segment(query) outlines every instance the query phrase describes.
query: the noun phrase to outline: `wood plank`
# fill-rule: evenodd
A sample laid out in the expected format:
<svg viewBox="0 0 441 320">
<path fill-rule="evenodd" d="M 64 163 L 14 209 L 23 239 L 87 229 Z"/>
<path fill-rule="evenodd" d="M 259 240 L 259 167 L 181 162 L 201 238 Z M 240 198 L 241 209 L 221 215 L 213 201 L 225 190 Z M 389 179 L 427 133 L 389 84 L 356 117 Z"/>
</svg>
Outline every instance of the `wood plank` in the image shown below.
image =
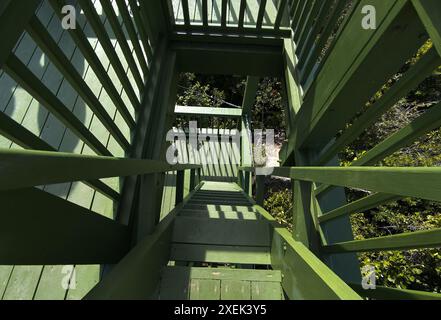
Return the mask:
<svg viewBox="0 0 441 320">
<path fill-rule="evenodd" d="M 334 167 L 299 167 L 287 168 L 281 167 L 274 169 L 273 176 L 283 176 L 298 180 L 318 182 L 332 185 L 366 189 L 372 191 L 419 198 L 437 201 L 441 201 L 439 181 L 438 177 L 441 173 L 441 168 L 437 167 Z"/>
<path fill-rule="evenodd" d="M 1 300 L 3 296 L 9 282 L 10 277 L 12 273 L 14 267 L 12 266 L 0 266 L 0 300 Z"/>
<path fill-rule="evenodd" d="M 251 282 L 247 281 L 233 280 L 222 280 L 221 283 L 221 293 L 220 300 L 251 300 Z"/>
<path fill-rule="evenodd" d="M 389 194 L 376 193 L 350 203 L 330 211 L 324 213 L 318 217 L 318 221 L 321 223 L 335 219 L 339 217 L 353 213 L 360 212 L 373 208 L 383 204 L 401 199 L 403 197 Z"/>
<path fill-rule="evenodd" d="M 252 282 L 251 285 L 251 299 L 254 300 L 282 300 L 283 298 L 283 291 L 279 282 Z"/>
<path fill-rule="evenodd" d="M 172 247 L 170 259 L 176 261 L 187 261 L 202 262 L 223 263 L 252 264 L 261 265 L 267 265 L 271 264 L 269 249 L 268 247 L 251 247 L 229 246 L 197 245 L 181 244 L 174 243 Z"/>
<path fill-rule="evenodd" d="M 176 218 L 172 241 L 180 243 L 210 244 L 227 245 L 269 246 L 269 226 L 266 222 L 260 221 L 222 220 L 215 220 L 180 216 Z"/>
<path fill-rule="evenodd" d="M 423 231 L 409 232 L 388 236 L 372 238 L 363 240 L 357 240 L 339 243 L 330 244 L 322 247 L 323 251 L 327 253 L 359 252 L 378 251 L 404 250 L 424 248 L 435 248 L 441 246 L 441 228 Z"/>
<path fill-rule="evenodd" d="M 220 300 L 220 280 L 196 279 L 192 279 L 190 286 L 190 300 Z"/>
<path fill-rule="evenodd" d="M 8 166 L 8 170 L 2 170 L 2 185 L 1 190 L 15 189 L 48 184 L 112 177 L 127 176 L 139 174 L 157 173 L 194 168 L 200 167 L 196 165 L 181 165 L 173 166 L 161 161 L 135 159 L 104 157 L 81 155 L 70 153 L 38 151 L 18 150 L 3 150 L 0 150 L 0 158 L 3 165 Z M 63 169 L 69 167 L 69 172 Z M 32 162 L 32 167 L 27 166 Z"/>
<path fill-rule="evenodd" d="M 68 268 L 64 269 L 65 266 L 54 265 L 52 266 L 44 266 L 33 300 L 64 300 L 67 293 L 67 288 L 63 287 L 63 283 L 67 283 L 67 278 L 69 278 L 69 272 L 63 274 L 63 271 L 69 270 L 68 267 L 74 269 L 74 266 L 67 266 Z"/>
<path fill-rule="evenodd" d="M 42 271 L 42 266 L 15 266 L 9 280 L 9 282 L 5 292 L 4 291 L 3 300 L 32 300 Z"/>
<path fill-rule="evenodd" d="M 277 269 L 284 273 L 282 284 L 285 294 L 291 299 L 323 299 L 327 300 L 331 299 L 356 300 L 361 299 L 347 284 L 330 269 L 316 256 L 301 243 L 294 240 L 292 236 L 288 230 L 277 223 L 273 217 L 261 207 L 256 206 L 261 214 L 271 223 L 274 228 L 271 252 L 273 269 Z"/>
<path fill-rule="evenodd" d="M 364 290 L 360 284 L 350 284 L 350 286 L 362 296 L 371 298 L 377 300 L 441 300 L 441 294 L 429 292 L 413 290 L 395 288 L 380 286 L 376 286 L 375 290 Z"/>
<path fill-rule="evenodd" d="M 440 3 L 432 0 L 412 0 L 412 4 L 413 4 L 418 14 L 422 20 L 439 54 L 441 55 L 441 23 L 439 17 L 441 14 L 441 7 Z"/>
</svg>

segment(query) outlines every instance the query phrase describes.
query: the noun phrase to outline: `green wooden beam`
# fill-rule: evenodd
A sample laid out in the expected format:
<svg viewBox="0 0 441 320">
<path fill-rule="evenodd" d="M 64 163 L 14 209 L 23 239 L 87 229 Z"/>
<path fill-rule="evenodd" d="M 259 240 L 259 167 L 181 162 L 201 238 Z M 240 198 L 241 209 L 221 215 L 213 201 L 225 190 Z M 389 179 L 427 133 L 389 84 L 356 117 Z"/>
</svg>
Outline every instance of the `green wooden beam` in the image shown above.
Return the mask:
<svg viewBox="0 0 441 320">
<path fill-rule="evenodd" d="M 377 300 L 441 300 L 441 294 L 437 293 L 413 290 L 394 288 L 382 286 L 376 286 L 375 289 L 363 289 L 362 285 L 358 284 L 352 284 L 352 283 L 348 285 L 355 290 L 360 296 L 371 298 Z"/>
<path fill-rule="evenodd" d="M 173 32 L 170 36 L 170 40 L 175 41 L 183 42 L 202 43 L 228 44 L 233 45 L 254 45 L 270 47 L 282 47 L 284 38 L 280 37 L 264 37 L 257 35 L 233 32 L 236 30 L 231 30 L 231 33 L 223 33 L 223 37 L 219 37 L 217 32 L 212 33 L 209 31 L 195 32 L 197 31 L 189 31 L 184 33 L 180 32 Z"/>
<path fill-rule="evenodd" d="M 434 230 L 410 232 L 394 235 L 374 238 L 363 240 L 358 240 L 332 244 L 323 246 L 322 250 L 326 253 L 366 252 L 373 251 L 409 250 L 412 249 L 441 247 L 441 228 L 433 229 Z"/>
<path fill-rule="evenodd" d="M 281 0 L 279 3 L 276 19 L 274 24 L 274 28 L 277 29 L 279 29 L 284 15 L 286 13 L 287 5 L 287 0 Z"/>
<path fill-rule="evenodd" d="M 441 201 L 441 197 L 439 181 L 441 174 L 441 168 L 437 167 L 395 167 L 391 168 L 387 167 L 294 167 L 290 168 L 284 167 L 274 169 L 273 175 L 287 177 L 298 180 L 317 182 L 338 186 L 366 189 L 372 191 L 393 194 L 408 197 L 413 197 L 436 201 Z"/>
<path fill-rule="evenodd" d="M 281 27 L 276 30 L 272 27 L 261 27 L 259 30 L 253 27 L 247 26 L 240 28 L 236 26 L 227 25 L 226 27 L 211 25 L 207 27 L 199 25 L 192 25 L 187 27 L 186 25 L 174 25 L 174 32 L 188 32 L 212 34 L 215 35 L 221 33 L 226 36 L 231 36 L 236 37 L 242 35 L 248 37 L 257 37 L 261 38 L 265 37 L 278 38 L 289 38 L 291 34 L 291 29 L 285 27 Z"/>
<path fill-rule="evenodd" d="M 252 108 L 254 107 L 259 83 L 259 77 L 254 77 L 248 76 L 247 79 L 242 106 L 243 114 L 251 114 Z"/>
<path fill-rule="evenodd" d="M 227 9 L 229 0 L 222 0 L 221 22 L 221 26 L 224 28 L 226 27 L 227 21 L 227 14 L 228 16 Z"/>
<path fill-rule="evenodd" d="M 8 60 L 3 69 L 22 87 L 27 91 L 68 128 L 88 145 L 92 150 L 101 155 L 111 156 L 112 155 L 103 144 L 100 140 L 95 137 L 88 129 L 52 92 L 49 88 L 45 86 L 23 62 L 16 56 L 12 55 Z"/>
<path fill-rule="evenodd" d="M 239 17 L 238 22 L 238 26 L 240 29 L 244 27 L 244 21 L 246 6 L 246 0 L 241 0 L 240 2 Z"/>
<path fill-rule="evenodd" d="M 273 217 L 265 210 L 261 207 L 256 205 L 254 207 L 263 217 L 273 225 L 273 236 L 271 252 L 271 257 L 273 269 L 282 270 L 282 285 L 285 292 L 291 300 L 308 299 L 316 300 L 323 299 L 328 300 L 332 299 L 357 300 L 362 299 L 352 289 L 305 246 L 301 243 L 294 240 L 288 230 L 277 223 Z"/>
<path fill-rule="evenodd" d="M 4 64 L 12 53 L 15 45 L 23 33 L 25 28 L 29 21 L 35 13 L 41 2 L 41 0 L 30 0 L 25 2 L 13 1 L 9 1 L 2 3 L 0 14 L 0 31 L 2 35 L 2 44 L 0 50 L 0 70 Z"/>
<path fill-rule="evenodd" d="M 161 82 L 161 78 L 164 67 L 168 64 L 166 52 L 167 41 L 163 38 L 158 44 L 155 50 L 151 65 L 151 69 L 147 78 L 146 91 L 143 99 L 141 111 L 138 117 L 138 123 L 134 135 L 130 157 L 139 159 L 144 157 L 144 150 L 148 140 L 149 126 L 153 108 L 157 105 L 156 99 Z M 122 196 L 119 205 L 117 215 L 117 220 L 123 224 L 128 225 L 132 219 L 132 215 L 136 210 L 136 199 L 139 186 L 139 177 L 135 176 L 130 176 L 125 179 L 122 191 Z"/>
<path fill-rule="evenodd" d="M 184 106 L 180 106 L 176 105 L 174 113 L 176 114 L 183 115 L 188 115 L 206 117 L 242 117 L 242 109 L 234 108 L 220 108 L 206 107 Z"/>
<path fill-rule="evenodd" d="M 130 148 L 130 144 L 125 137 L 94 93 L 92 90 L 64 53 L 40 21 L 38 17 L 34 15 L 26 29 L 33 39 L 58 69 L 77 92 L 106 128 L 125 151 L 126 151 Z"/>
<path fill-rule="evenodd" d="M 185 26 L 188 27 L 190 26 L 190 14 L 189 9 L 188 0 L 182 0 L 182 9 L 184 17 Z"/>
<path fill-rule="evenodd" d="M 259 5 L 259 9 L 257 18 L 256 25 L 257 30 L 258 30 L 262 29 L 263 21 L 266 10 L 266 8 L 267 0 L 261 0 Z"/>
<path fill-rule="evenodd" d="M 6 115 L 2 112 L 0 112 L 0 134 L 9 139 L 20 146 L 26 149 L 31 149 L 45 151 L 56 151 L 56 149 L 21 125 L 16 122 L 11 118 Z M 110 198 L 114 200 L 119 200 L 119 193 L 100 180 L 96 180 L 94 181 L 85 181 L 86 184 L 104 194 Z"/>
<path fill-rule="evenodd" d="M 0 149 L 1 178 L 0 179 L 1 183 L 0 190 L 15 189 L 42 185 L 103 178 L 144 174 L 163 172 L 195 168 L 200 167 L 196 165 L 180 165 L 174 166 L 163 162 L 151 160 L 115 158 L 110 157 L 88 156 L 75 154 L 54 152 Z"/>
<path fill-rule="evenodd" d="M 116 263 L 128 252 L 130 243 L 129 229 L 111 220 L 70 202 L 34 188 L 0 192 L 0 200 L 2 204 L 0 231 L 0 265 L 9 265 L 80 264 L 95 264 Z"/>
<path fill-rule="evenodd" d="M 362 212 L 386 203 L 398 200 L 402 198 L 401 196 L 392 195 L 392 194 L 377 193 L 363 198 L 332 210 L 324 213 L 318 217 L 318 222 L 323 223 L 335 219 L 339 217 L 359 212 Z"/>
<path fill-rule="evenodd" d="M 441 55 L 441 22 L 439 18 L 441 15 L 441 2 L 434 0 L 412 0 L 412 4 L 413 4 L 418 14 L 426 28 L 439 54 Z"/>
<path fill-rule="evenodd" d="M 281 76 L 283 71 L 283 62 L 280 48 L 254 45 L 233 45 L 210 43 L 205 43 L 179 42 L 175 41 L 171 43 L 171 49 L 176 51 L 178 58 L 178 67 L 181 72 L 194 72 L 206 74 L 232 74 L 252 76 Z"/>
<path fill-rule="evenodd" d="M 208 1 L 206 0 L 202 0 L 202 17 L 203 25 L 206 27 L 208 27 Z"/>
<path fill-rule="evenodd" d="M 302 101 L 302 90 L 298 76 L 298 70 L 297 59 L 294 51 L 293 42 L 289 39 L 285 39 L 283 48 L 284 62 L 285 74 L 284 72 L 287 98 L 288 102 L 287 107 L 287 111 L 288 119 L 287 123 L 288 129 L 288 133 L 294 130 L 293 123 L 294 125 L 295 118 L 301 107 Z"/>
</svg>

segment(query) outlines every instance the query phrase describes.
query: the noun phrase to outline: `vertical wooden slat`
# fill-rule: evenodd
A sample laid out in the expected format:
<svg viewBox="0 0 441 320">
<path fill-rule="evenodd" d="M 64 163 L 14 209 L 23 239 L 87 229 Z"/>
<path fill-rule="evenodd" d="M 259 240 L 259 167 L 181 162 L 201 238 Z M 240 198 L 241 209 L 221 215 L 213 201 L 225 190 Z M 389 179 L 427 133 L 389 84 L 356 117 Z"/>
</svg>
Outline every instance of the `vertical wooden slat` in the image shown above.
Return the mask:
<svg viewBox="0 0 441 320">
<path fill-rule="evenodd" d="M 51 60 L 82 98 L 120 145 L 126 151 L 130 148 L 130 144 L 124 136 L 120 129 L 116 125 L 113 120 L 109 115 L 104 107 L 85 81 L 59 47 L 45 28 L 41 23 L 38 17 L 34 16 L 26 29 L 33 39 L 48 56 Z"/>
<path fill-rule="evenodd" d="M 267 0 L 261 0 L 260 3 L 260 5 L 258 15 L 256 26 L 257 29 L 261 29 L 262 27 L 264 15 L 265 15 L 266 7 Z"/>
<path fill-rule="evenodd" d="M 325 1 L 322 6 L 312 29 L 310 32 L 304 32 L 307 37 L 303 42 L 303 39 L 300 39 L 298 48 L 300 53 L 299 56 L 299 61 L 303 62 L 306 58 L 310 51 L 319 33 L 321 28 L 325 22 L 326 16 L 331 8 L 332 2 Z"/>
<path fill-rule="evenodd" d="M 147 73 L 148 75 L 149 70 L 144 54 L 140 45 L 138 36 L 131 17 L 128 10 L 127 6 L 124 0 L 116 0 L 117 5 L 120 13 L 123 19 L 124 24 L 126 28 L 133 46 L 139 62 L 144 74 L 144 79 L 147 78 Z M 152 56 L 151 50 L 146 52 L 148 60 L 151 60 Z"/>
<path fill-rule="evenodd" d="M 311 9 L 307 19 L 305 22 L 298 31 L 297 45 L 298 47 L 302 47 L 304 42 L 312 27 L 314 22 L 317 18 L 317 16 L 322 8 L 324 3 L 320 1 L 315 1 L 313 6 Z"/>
<path fill-rule="evenodd" d="M 239 28 L 243 28 L 244 24 L 244 20 L 246 5 L 246 0 L 241 0 L 240 7 L 239 16 L 239 20 L 238 24 Z"/>
<path fill-rule="evenodd" d="M 262 206 L 263 206 L 265 193 L 265 176 L 259 175 L 257 175 L 256 178 L 256 204 Z"/>
<path fill-rule="evenodd" d="M 279 4 L 279 6 L 275 22 L 275 29 L 279 29 L 283 16 L 285 12 L 287 1 L 288 0 L 281 0 Z"/>
<path fill-rule="evenodd" d="M 150 45 L 149 43 L 149 39 L 150 39 L 144 23 L 143 24 L 139 8 L 134 0 L 129 0 L 129 2 L 138 31 L 146 53 L 148 58 L 151 59 L 153 54 L 152 55 L 152 50 Z"/>
<path fill-rule="evenodd" d="M 296 28 L 294 29 L 293 27 L 294 35 L 294 40 L 297 44 L 297 42 L 300 36 L 302 28 L 303 28 L 308 17 L 309 17 L 312 5 L 314 2 L 311 0 L 309 1 L 307 1 L 303 9 Z"/>
<path fill-rule="evenodd" d="M 190 25 L 190 14 L 189 9 L 188 0 L 182 0 L 182 8 L 184 16 L 184 21 L 186 26 L 189 27 Z"/>
<path fill-rule="evenodd" d="M 177 171 L 176 182 L 176 195 L 175 204 L 176 206 L 183 202 L 184 196 L 184 177 L 185 177 L 184 173 L 186 173 L 182 170 L 178 170 L 180 171 Z"/>
<path fill-rule="evenodd" d="M 307 4 L 308 1 L 306 0 L 299 0 L 294 13 L 292 17 L 291 26 L 291 27 L 293 31 L 295 30 L 297 26 L 303 10 Z"/>
<path fill-rule="evenodd" d="M 139 109 L 140 103 L 138 98 L 132 86 L 124 68 L 119 58 L 103 25 L 99 16 L 90 0 L 78 0 L 80 5 L 84 12 L 97 37 L 105 51 L 122 85 L 134 108 L 137 110 Z"/>
<path fill-rule="evenodd" d="M 70 29 L 69 32 L 72 38 L 92 68 L 95 73 L 114 104 L 121 115 L 131 129 L 135 127 L 135 122 L 120 95 L 113 82 L 101 62 L 87 38 L 85 34 L 81 28 L 77 28 L 75 29 Z M 64 4 L 63 0 L 49 0 L 52 7 L 59 17 L 62 18 L 61 10 Z"/>
<path fill-rule="evenodd" d="M 140 92 L 142 93 L 144 90 L 144 83 L 135 60 L 133 56 L 132 51 L 129 46 L 125 35 L 121 25 L 115 12 L 110 0 L 101 0 L 101 5 L 114 33 L 124 55 L 128 65 L 134 78 Z"/>
<path fill-rule="evenodd" d="M 202 0 L 202 17 L 203 25 L 206 27 L 208 27 L 208 0 Z"/>
<path fill-rule="evenodd" d="M 19 58 L 14 55 L 11 55 L 4 67 L 5 71 L 19 84 L 51 112 L 68 128 L 79 137 L 84 140 L 87 145 L 99 155 L 113 156 L 107 149 L 84 125 L 47 87 L 21 62 Z"/>
<path fill-rule="evenodd" d="M 221 25 L 222 27 L 226 27 L 227 15 L 227 8 L 228 0 L 222 0 L 222 4 L 221 19 Z"/>
</svg>

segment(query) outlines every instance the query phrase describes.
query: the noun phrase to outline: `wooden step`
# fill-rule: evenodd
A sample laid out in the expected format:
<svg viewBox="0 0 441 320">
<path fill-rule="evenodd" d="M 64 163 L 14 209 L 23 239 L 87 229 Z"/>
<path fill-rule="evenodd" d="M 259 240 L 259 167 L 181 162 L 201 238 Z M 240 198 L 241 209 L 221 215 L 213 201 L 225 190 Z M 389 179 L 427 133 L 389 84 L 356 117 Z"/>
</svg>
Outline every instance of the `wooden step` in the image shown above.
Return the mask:
<svg viewBox="0 0 441 320">
<path fill-rule="evenodd" d="M 252 206 L 242 205 L 235 205 L 213 204 L 202 204 L 188 203 L 184 206 L 183 210 L 193 210 L 214 211 L 220 211 L 229 212 L 233 211 L 238 212 L 255 212 L 255 210 Z"/>
<path fill-rule="evenodd" d="M 219 219 L 240 220 L 257 220 L 261 219 L 261 215 L 256 212 L 248 212 L 226 211 L 218 211 L 196 210 L 183 210 L 178 214 L 181 216 L 189 216 L 203 218 Z"/>
<path fill-rule="evenodd" d="M 267 221 L 261 220 L 233 220 L 209 219 L 192 217 L 178 216 L 175 220 L 173 235 L 173 242 L 179 243 L 202 244 L 224 245 L 243 246 L 261 246 L 268 247 L 270 244 L 270 227 Z"/>
<path fill-rule="evenodd" d="M 227 198 L 222 200 L 210 199 L 200 199 L 192 198 L 188 203 L 188 205 L 205 205 L 210 204 L 215 205 L 219 205 L 240 206 L 251 206 L 252 204 L 248 201 L 244 199 L 229 199 Z"/>
<path fill-rule="evenodd" d="M 172 245 L 170 260 L 175 261 L 205 262 L 214 263 L 248 264 L 251 265 L 271 265 L 270 251 L 269 247 L 232 246 L 199 245 L 189 244 L 180 244 L 176 243 Z"/>
<path fill-rule="evenodd" d="M 176 300 L 279 300 L 283 299 L 283 292 L 281 286 L 281 272 L 272 270 L 237 269 L 217 268 L 201 268 L 179 267 L 176 266 L 163 268 L 159 293 L 159 298 L 165 300 L 169 299 Z"/>
</svg>

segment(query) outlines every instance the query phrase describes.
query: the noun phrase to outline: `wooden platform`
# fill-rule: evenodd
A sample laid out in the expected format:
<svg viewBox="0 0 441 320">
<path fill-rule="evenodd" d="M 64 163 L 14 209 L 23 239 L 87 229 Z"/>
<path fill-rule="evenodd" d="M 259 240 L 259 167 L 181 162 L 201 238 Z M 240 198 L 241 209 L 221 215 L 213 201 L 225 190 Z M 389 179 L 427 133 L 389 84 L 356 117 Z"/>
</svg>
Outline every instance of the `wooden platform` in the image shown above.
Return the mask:
<svg viewBox="0 0 441 320">
<path fill-rule="evenodd" d="M 237 269 L 217 268 L 202 268 L 176 267 L 166 267 L 162 273 L 162 279 L 159 294 L 159 299 L 166 300 L 273 300 L 279 300 L 283 299 L 283 293 L 281 287 L 281 272 L 270 270 Z"/>
</svg>

